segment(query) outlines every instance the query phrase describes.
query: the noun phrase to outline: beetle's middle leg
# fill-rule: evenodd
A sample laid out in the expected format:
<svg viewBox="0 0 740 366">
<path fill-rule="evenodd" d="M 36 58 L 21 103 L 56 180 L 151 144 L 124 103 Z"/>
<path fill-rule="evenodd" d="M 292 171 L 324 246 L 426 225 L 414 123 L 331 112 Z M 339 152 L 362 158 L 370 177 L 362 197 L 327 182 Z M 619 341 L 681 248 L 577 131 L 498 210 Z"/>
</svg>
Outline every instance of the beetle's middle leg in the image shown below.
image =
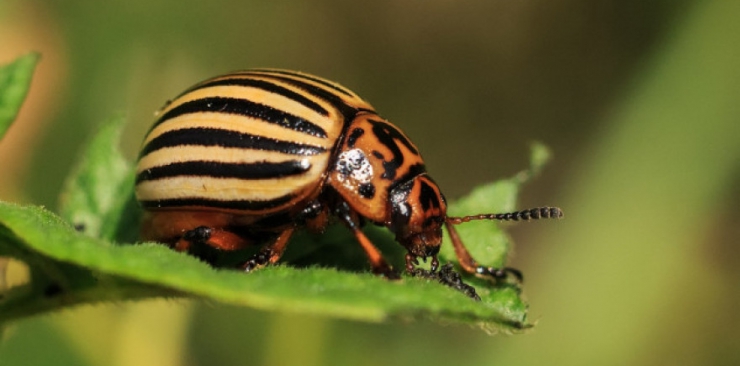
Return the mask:
<svg viewBox="0 0 740 366">
<path fill-rule="evenodd" d="M 387 263 L 383 257 L 381 252 L 377 249 L 366 235 L 361 230 L 357 216 L 351 210 L 346 202 L 342 202 L 338 206 L 336 210 L 337 217 L 351 230 L 356 239 L 360 244 L 368 257 L 373 273 L 382 275 L 389 279 L 400 279 L 400 276 L 393 270 L 392 266 Z"/>
<path fill-rule="evenodd" d="M 265 246 L 249 260 L 242 265 L 243 269 L 248 272 L 268 264 L 274 264 L 281 258 L 290 239 L 297 227 L 293 226 L 281 232 L 273 242 Z M 298 214 L 296 221 L 313 231 L 318 232 L 323 231 L 328 222 L 328 209 L 317 200 L 308 204 L 306 208 Z"/>
<path fill-rule="evenodd" d="M 242 249 L 254 244 L 251 240 L 228 230 L 232 218 L 230 214 L 215 213 L 194 211 L 161 211 L 146 214 L 143 221 L 141 235 L 143 239 L 166 243 L 178 251 L 189 252 L 203 246 L 208 246 L 219 250 L 230 251 Z"/>
<path fill-rule="evenodd" d="M 223 229 L 219 229 L 207 226 L 199 226 L 184 233 L 180 239 L 175 244 L 173 248 L 178 251 L 190 251 L 193 246 L 202 245 L 206 245 L 220 250 L 229 251 L 244 249 L 253 243 L 234 233 Z"/>
</svg>

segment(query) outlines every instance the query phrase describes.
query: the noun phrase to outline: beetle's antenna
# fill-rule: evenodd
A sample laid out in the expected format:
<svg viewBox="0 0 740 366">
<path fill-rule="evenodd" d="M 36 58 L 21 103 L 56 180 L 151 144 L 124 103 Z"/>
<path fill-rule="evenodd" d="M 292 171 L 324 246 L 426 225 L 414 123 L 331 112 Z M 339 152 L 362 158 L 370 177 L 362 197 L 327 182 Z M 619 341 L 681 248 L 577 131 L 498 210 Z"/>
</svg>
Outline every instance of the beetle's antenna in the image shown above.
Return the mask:
<svg viewBox="0 0 740 366">
<path fill-rule="evenodd" d="M 451 224 L 455 225 L 475 220 L 488 220 L 511 221 L 527 220 L 527 221 L 539 219 L 554 218 L 558 219 L 564 216 L 563 212 L 560 208 L 554 207 L 538 207 L 514 212 L 504 213 L 484 214 L 460 217 L 447 217 L 446 221 Z"/>
</svg>

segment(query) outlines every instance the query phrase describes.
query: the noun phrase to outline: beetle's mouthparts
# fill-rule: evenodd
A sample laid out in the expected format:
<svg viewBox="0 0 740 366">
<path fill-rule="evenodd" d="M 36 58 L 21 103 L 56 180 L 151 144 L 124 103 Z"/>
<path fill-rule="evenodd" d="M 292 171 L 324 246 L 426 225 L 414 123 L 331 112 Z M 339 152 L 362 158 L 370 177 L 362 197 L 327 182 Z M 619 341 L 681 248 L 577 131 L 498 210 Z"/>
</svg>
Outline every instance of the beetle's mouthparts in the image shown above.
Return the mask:
<svg viewBox="0 0 740 366">
<path fill-rule="evenodd" d="M 440 227 L 438 230 L 432 230 L 410 235 L 400 241 L 407 249 L 411 253 L 417 256 L 422 257 L 434 256 L 438 254 L 442 240 L 442 231 Z"/>
</svg>

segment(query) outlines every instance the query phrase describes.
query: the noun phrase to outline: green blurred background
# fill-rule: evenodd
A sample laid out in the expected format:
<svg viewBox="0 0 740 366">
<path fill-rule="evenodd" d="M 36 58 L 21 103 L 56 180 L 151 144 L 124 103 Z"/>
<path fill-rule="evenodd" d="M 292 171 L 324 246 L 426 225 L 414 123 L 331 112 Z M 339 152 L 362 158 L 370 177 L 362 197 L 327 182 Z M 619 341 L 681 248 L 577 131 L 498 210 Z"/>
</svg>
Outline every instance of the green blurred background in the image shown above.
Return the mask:
<svg viewBox="0 0 740 366">
<path fill-rule="evenodd" d="M 526 273 L 524 292 L 538 327 L 523 335 L 488 335 L 469 327 L 424 323 L 367 324 L 304 315 L 256 311 L 200 301 L 153 301 L 87 306 L 19 322 L 5 332 L 0 348 L 1 365 L 228 365 L 232 364 L 369 365 L 446 364 L 495 365 L 740 365 L 740 228 L 737 217 L 740 188 L 740 1 L 438 0 L 317 1 L 155 0 L 106 1 L 0 0 L 0 62 L 5 63 L 30 50 L 44 54 L 28 99 L 16 123 L 0 146 L 0 200 L 55 206 L 58 191 L 82 144 L 98 123 L 120 111 L 130 118 L 122 148 L 132 159 L 156 108 L 189 85 L 219 73 L 251 67 L 279 67 L 305 71 L 335 80 L 357 92 L 408 133 L 423 152 L 430 171 L 450 199 L 462 195 L 476 185 L 509 176 L 528 164 L 528 143 L 537 139 L 551 146 L 556 158 L 536 181 L 526 186 L 519 206 L 558 205 L 566 211 L 566 220 L 513 226 L 509 229 L 518 244 L 509 263 Z"/>
</svg>

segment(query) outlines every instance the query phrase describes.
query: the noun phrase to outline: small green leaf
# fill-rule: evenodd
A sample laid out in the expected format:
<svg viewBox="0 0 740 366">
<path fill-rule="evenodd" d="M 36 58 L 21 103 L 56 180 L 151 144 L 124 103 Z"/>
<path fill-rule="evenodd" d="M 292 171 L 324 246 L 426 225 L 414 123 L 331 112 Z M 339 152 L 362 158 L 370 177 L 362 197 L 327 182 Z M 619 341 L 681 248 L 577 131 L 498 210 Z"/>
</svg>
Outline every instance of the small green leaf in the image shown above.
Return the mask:
<svg viewBox="0 0 740 366">
<path fill-rule="evenodd" d="M 38 53 L 30 53 L 20 57 L 10 64 L 0 66 L 0 140 L 2 138 L 16 117 L 25 98 L 29 89 L 33 73 L 36 65 L 40 57 Z"/>
<path fill-rule="evenodd" d="M 500 267 L 504 266 L 509 248 L 509 238 L 496 222 L 488 221 L 472 221 L 457 226 L 456 228 L 469 251 L 478 262 L 487 266 Z M 461 216 L 485 213 L 492 213 L 509 212 L 514 210 L 519 188 L 519 184 L 516 179 L 508 179 L 475 188 L 469 195 L 453 203 L 448 210 L 450 216 Z M 440 257 L 448 261 L 457 261 L 452 245 L 442 245 Z"/>
<path fill-rule="evenodd" d="M 451 216 L 461 216 L 485 213 L 502 213 L 516 211 L 516 202 L 521 185 L 536 176 L 549 160 L 551 155 L 549 149 L 543 144 L 536 142 L 531 145 L 530 168 L 520 171 L 511 178 L 475 188 L 470 194 L 450 205 L 447 213 Z M 459 233 L 469 251 L 478 262 L 487 266 L 500 267 L 504 266 L 510 247 L 510 240 L 506 233 L 499 227 L 499 223 L 488 221 L 472 221 L 456 227 Z M 456 258 L 452 245 L 442 245 L 440 256 L 446 260 L 452 261 Z"/>
<path fill-rule="evenodd" d="M 545 145 L 539 142 L 533 142 L 531 146 L 530 167 L 529 171 L 531 172 L 530 176 L 534 176 L 538 175 L 541 170 L 550 160 L 552 155 L 550 149 Z"/>
<path fill-rule="evenodd" d="M 134 178 L 132 165 L 121 155 L 118 145 L 125 118 L 118 116 L 103 124 L 82 152 L 80 161 L 67 179 L 60 197 L 60 215 L 78 229 L 93 237 L 99 237 L 111 240 L 135 240 L 137 228 L 136 202 L 133 197 Z"/>
</svg>

